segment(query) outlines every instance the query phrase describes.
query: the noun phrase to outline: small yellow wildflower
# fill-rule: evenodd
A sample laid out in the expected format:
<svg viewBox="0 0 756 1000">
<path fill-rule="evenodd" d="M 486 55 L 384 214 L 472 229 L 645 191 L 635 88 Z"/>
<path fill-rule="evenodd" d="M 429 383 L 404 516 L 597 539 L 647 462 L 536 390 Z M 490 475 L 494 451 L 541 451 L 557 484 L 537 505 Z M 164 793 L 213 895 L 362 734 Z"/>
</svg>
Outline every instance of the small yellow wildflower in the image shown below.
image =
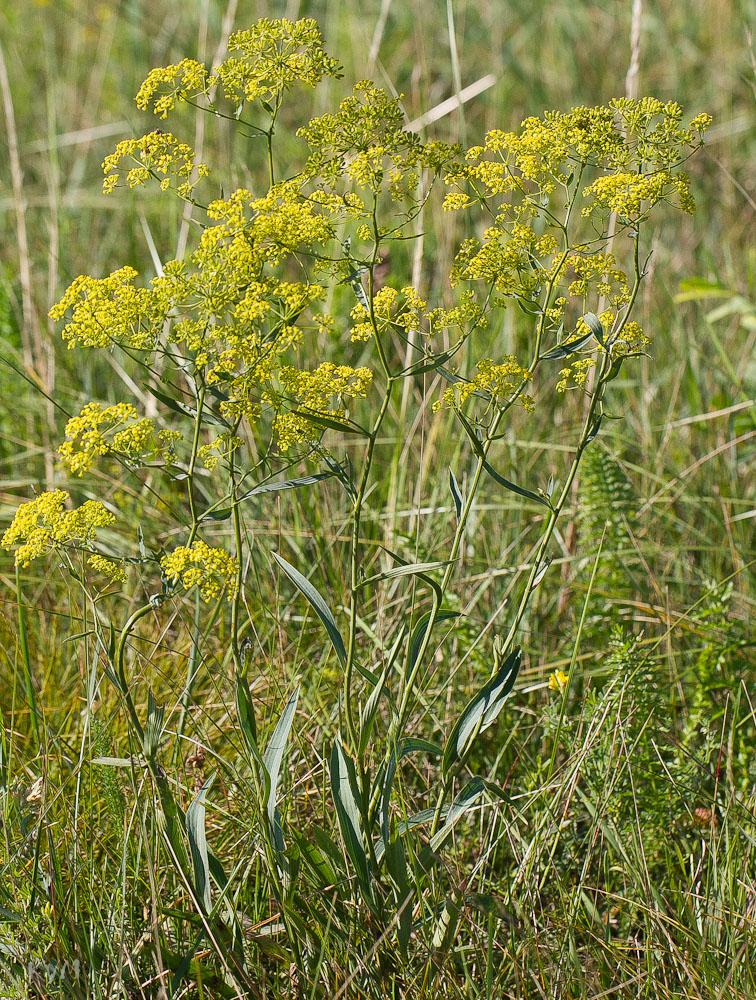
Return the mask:
<svg viewBox="0 0 756 1000">
<path fill-rule="evenodd" d="M 563 670 L 557 669 L 552 674 L 549 679 L 548 686 L 551 691 L 559 692 L 563 694 L 566 688 L 569 679 L 567 674 Z"/>
<path fill-rule="evenodd" d="M 587 356 L 576 360 L 568 367 L 566 367 L 559 372 L 560 378 L 556 385 L 556 390 L 561 393 L 565 392 L 569 386 L 570 378 L 575 386 L 583 388 L 587 380 L 589 371 L 596 366 L 596 360 Z"/>
<path fill-rule="evenodd" d="M 344 416 L 344 408 L 338 405 L 333 407 L 332 400 L 365 397 L 373 379 L 373 373 L 365 367 L 338 366 L 326 361 L 314 371 L 297 370 L 289 366 L 281 368 L 278 376 L 285 395 L 294 399 L 299 405 L 299 413 L 280 413 L 273 423 L 279 442 L 279 447 L 284 451 L 296 444 L 314 440 L 320 436 L 321 430 L 314 422 L 307 419 L 306 411 L 338 419 Z M 283 393 L 270 394 L 270 401 L 280 405 L 284 398 Z"/>
</svg>

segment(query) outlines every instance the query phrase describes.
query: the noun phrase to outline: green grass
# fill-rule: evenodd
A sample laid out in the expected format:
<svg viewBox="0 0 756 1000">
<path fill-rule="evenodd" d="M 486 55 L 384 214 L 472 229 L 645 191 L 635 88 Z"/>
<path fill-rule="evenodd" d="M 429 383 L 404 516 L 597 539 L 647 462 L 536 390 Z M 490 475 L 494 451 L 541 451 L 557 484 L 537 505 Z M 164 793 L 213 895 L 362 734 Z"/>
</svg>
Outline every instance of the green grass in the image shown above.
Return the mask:
<svg viewBox="0 0 756 1000">
<path fill-rule="evenodd" d="M 165 712 L 160 761 L 167 787 L 184 810 L 212 774 L 204 821 L 208 843 L 230 880 L 216 920 L 203 924 L 194 886 L 181 881 L 161 830 L 167 801 L 145 768 L 92 763 L 141 752 L 105 670 L 88 604 L 55 557 L 23 572 L 19 589 L 9 554 L 0 557 L 3 602 L 0 626 L 0 994 L 11 997 L 283 997 L 740 998 L 756 995 L 754 679 L 756 388 L 754 67 L 745 29 L 756 30 L 751 10 L 704 1 L 644 7 L 638 89 L 715 117 L 706 149 L 690 162 L 697 216 L 662 215 L 654 235 L 653 276 L 636 317 L 655 341 L 636 378 L 616 381 L 610 406 L 623 420 L 606 424 L 555 538 L 553 568 L 535 593 L 519 635 L 527 656 L 514 693 L 495 725 L 479 738 L 467 764 L 502 789 L 462 816 L 431 875 L 410 867 L 412 936 L 406 956 L 396 942 L 403 912 L 384 927 L 332 883 L 348 881 L 328 780 L 330 743 L 343 723 L 340 668 L 314 615 L 265 554 L 275 549 L 310 570 L 327 598 L 346 593 L 344 491 L 333 482 L 255 502 L 251 524 L 257 558 L 250 568 L 251 695 L 263 747 L 296 684 L 302 688 L 281 775 L 287 836 L 299 851 L 298 919 L 284 928 L 261 846 L 259 796 L 235 713 L 230 623 L 188 599 L 146 616 L 133 643 L 129 680 L 140 719 L 148 717 L 148 689 Z M 67 417 L 90 398 L 150 401 L 133 370 L 103 352 L 96 361 L 65 349 L 45 314 L 78 273 L 103 275 L 128 261 L 148 276 L 177 250 L 182 228 L 181 211 L 150 193 L 100 197 L 101 161 L 117 141 L 153 127 L 132 100 L 149 68 L 218 47 L 227 4 L 124 1 L 96 6 L 69 1 L 4 10 L 0 25 L 22 175 L 15 191 L 7 144 L 0 150 L 0 354 L 0 509 L 4 528 L 19 501 L 52 484 L 116 502 L 128 520 L 160 533 L 169 524 L 154 495 L 124 474 L 67 483 L 51 459 Z M 453 3 L 455 55 L 444 2 L 390 5 L 371 76 L 400 94 L 411 121 L 454 93 L 456 62 L 462 87 L 493 72 L 496 84 L 433 126 L 433 137 L 475 143 L 489 128 L 508 128 L 545 109 L 597 104 L 625 91 L 632 5 Z M 543 521 L 540 511 L 489 483 L 478 499 L 452 595 L 465 617 L 438 626 L 411 732 L 440 743 L 471 696 L 490 675 L 492 638 L 511 621 Z M 381 438 L 383 464 L 366 513 L 370 573 L 382 570 L 380 543 L 412 562 L 438 558 L 454 532 L 447 466 L 454 466 L 464 491 L 469 452 L 451 417 L 405 427 L 412 396 L 392 408 Z M 240 4 L 234 29 L 262 16 L 314 16 L 346 71 L 288 112 L 280 131 L 330 107 L 366 72 L 381 4 Z M 580 407 L 515 419 L 498 453 L 500 469 L 533 486 L 564 475 Z M 223 188 L 259 183 L 265 152 L 223 123 L 206 122 L 205 159 L 221 166 Z M 429 201 L 420 283 L 432 300 L 444 300 L 455 235 L 436 195 Z M 376 665 L 401 619 L 401 579 L 365 605 Z M 398 777 L 399 817 L 434 804 L 430 761 L 413 754 Z M 526 332 L 509 312 L 480 353 L 510 351 Z M 698 277 L 723 286 L 717 297 L 676 302 L 681 282 Z M 309 845 L 337 843 L 327 874 L 306 864 Z M 402 283 L 414 265 L 410 246 L 392 251 L 390 278 Z M 150 593 L 151 582 L 133 578 L 122 608 L 132 610 Z M 171 126 L 195 142 L 196 118 L 187 114 Z M 310 951 L 307 982 L 292 964 L 297 948 Z M 556 668 L 571 676 L 564 695 L 547 687 Z M 438 924 L 458 911 L 457 933 L 439 940 Z M 416 859 L 429 832 L 420 826 L 411 836 Z M 296 157 L 295 143 L 284 138 L 284 157 Z M 315 949 L 306 926 L 321 928 Z"/>
</svg>

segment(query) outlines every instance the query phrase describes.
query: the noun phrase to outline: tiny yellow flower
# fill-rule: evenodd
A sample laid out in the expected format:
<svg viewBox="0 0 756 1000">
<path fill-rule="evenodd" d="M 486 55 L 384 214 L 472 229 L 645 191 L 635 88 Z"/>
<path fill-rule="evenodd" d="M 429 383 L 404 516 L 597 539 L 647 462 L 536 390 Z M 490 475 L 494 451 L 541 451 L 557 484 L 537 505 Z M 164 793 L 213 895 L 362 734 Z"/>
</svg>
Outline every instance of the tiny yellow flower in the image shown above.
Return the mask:
<svg viewBox="0 0 756 1000">
<path fill-rule="evenodd" d="M 552 674 L 549 679 L 548 685 L 550 690 L 557 692 L 564 693 L 568 682 L 568 676 L 564 671 L 557 669 Z"/>
</svg>

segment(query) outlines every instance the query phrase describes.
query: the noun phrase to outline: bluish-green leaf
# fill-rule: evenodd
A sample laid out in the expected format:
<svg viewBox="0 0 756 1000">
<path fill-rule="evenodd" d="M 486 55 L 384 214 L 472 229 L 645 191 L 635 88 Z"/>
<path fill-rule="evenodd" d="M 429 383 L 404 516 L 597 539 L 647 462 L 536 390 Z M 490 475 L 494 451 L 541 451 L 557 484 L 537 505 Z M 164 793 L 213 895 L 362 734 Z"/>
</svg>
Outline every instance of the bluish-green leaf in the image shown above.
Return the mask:
<svg viewBox="0 0 756 1000">
<path fill-rule="evenodd" d="M 155 699 L 151 688 L 148 694 L 147 718 L 144 729 L 143 744 L 143 750 L 146 760 L 152 760 L 158 749 L 162 735 L 165 710 L 164 706 L 160 706 Z"/>
<path fill-rule="evenodd" d="M 383 778 L 380 818 L 383 842 L 387 844 L 389 837 L 390 800 L 398 762 L 410 753 L 417 752 L 425 752 L 435 756 L 442 756 L 443 752 L 442 748 L 428 740 L 412 737 L 401 741 L 396 747 L 392 748 Z M 431 818 L 434 810 L 430 810 Z"/>
<path fill-rule="evenodd" d="M 432 358 L 427 358 L 416 365 L 412 365 L 406 370 L 405 374 L 414 376 L 439 369 L 459 351 L 459 343 L 452 348 Z"/>
<path fill-rule="evenodd" d="M 322 597 L 311 583 L 293 566 L 277 553 L 273 552 L 273 557 L 289 578 L 306 598 L 322 622 L 342 663 L 346 664 L 347 655 L 343 640 L 334 618 Z"/>
<path fill-rule="evenodd" d="M 206 780 L 193 799 L 186 812 L 186 828 L 193 862 L 195 891 L 205 913 L 209 913 L 211 909 L 211 903 L 208 852 L 205 827 L 205 801 L 207 793 L 215 778 L 214 773 Z"/>
<path fill-rule="evenodd" d="M 281 828 L 280 815 L 277 809 L 277 794 L 281 764 L 296 710 L 300 690 L 298 686 L 289 699 L 281 715 L 269 742 L 263 757 L 263 762 L 269 778 L 269 787 L 267 791 L 267 813 L 276 848 L 280 853 L 286 849 Z"/>
<path fill-rule="evenodd" d="M 594 339 L 595 334 L 592 330 L 591 332 L 552 348 L 541 356 L 541 360 L 563 359 L 579 350 L 592 339 Z"/>
<path fill-rule="evenodd" d="M 599 415 L 591 427 L 585 439 L 585 445 L 589 444 L 598 434 L 602 423 L 603 415 Z"/>
<path fill-rule="evenodd" d="M 359 583 L 358 587 L 363 587 L 377 584 L 377 583 L 407 576 L 416 575 L 421 577 L 426 573 L 442 568 L 448 565 L 448 561 L 433 561 L 435 562 L 418 563 L 399 566 L 367 578 Z"/>
<path fill-rule="evenodd" d="M 441 849 L 449 837 L 456 822 L 471 807 L 484 791 L 485 783 L 481 777 L 477 776 L 469 781 L 451 803 L 447 812 L 444 824 L 430 840 L 429 845 L 431 851 L 435 852 Z"/>
<path fill-rule="evenodd" d="M 416 662 L 425 637 L 429 622 L 431 618 L 431 613 L 427 612 L 416 623 L 411 633 L 409 645 L 409 668 L 412 669 Z M 437 612 L 435 616 L 434 625 L 443 621 L 452 620 L 460 617 L 460 613 L 453 611 L 442 609 Z"/>
<path fill-rule="evenodd" d="M 331 478 L 336 474 L 333 472 L 327 472 L 283 481 L 273 482 L 258 486 L 246 492 L 237 499 L 241 501 L 253 496 L 273 492 L 278 492 L 286 490 L 298 488 Z"/>
<path fill-rule="evenodd" d="M 365 847 L 359 804 L 359 796 L 354 765 L 339 741 L 335 741 L 331 752 L 330 769 L 331 785 L 339 824 L 347 853 L 354 865 L 361 888 L 367 901 L 372 901 L 372 893 L 370 881 L 370 869 Z"/>
<path fill-rule="evenodd" d="M 546 573 L 551 563 L 551 558 L 547 558 L 539 568 L 533 580 L 533 588 L 539 585 Z"/>
<path fill-rule="evenodd" d="M 339 431 L 346 434 L 354 434 L 369 438 L 369 432 L 360 426 L 350 422 L 349 423 L 331 416 L 322 413 L 305 410 L 293 410 L 292 413 L 296 416 L 300 417 L 317 426 L 325 428 Z"/>
<path fill-rule="evenodd" d="M 483 461 L 483 467 L 488 473 L 498 484 L 515 493 L 550 508 L 550 504 L 543 495 L 541 496 L 506 479 L 498 474 L 487 461 Z"/>
<path fill-rule="evenodd" d="M 477 735 L 491 725 L 501 710 L 514 685 L 521 663 L 521 651 L 518 646 L 506 659 L 493 676 L 467 705 L 455 724 L 446 745 L 442 767 L 443 773 L 448 774 L 453 765 L 465 756 Z"/>
<path fill-rule="evenodd" d="M 451 467 L 449 467 L 449 478 L 450 488 L 455 505 L 457 520 L 459 521 L 462 513 L 463 505 L 463 498 L 454 473 Z"/>
<path fill-rule="evenodd" d="M 334 471 L 290 480 L 270 483 L 255 487 L 238 497 L 238 503 L 253 496 L 297 488 L 331 478 L 335 475 Z M 218 522 L 227 520 L 231 517 L 233 510 L 231 506 L 211 509 L 200 516 L 199 521 L 209 520 Z"/>
<path fill-rule="evenodd" d="M 582 319 L 598 342 L 603 346 L 605 341 L 605 332 L 603 324 L 597 315 L 592 312 L 588 312 L 583 315 Z"/>
</svg>

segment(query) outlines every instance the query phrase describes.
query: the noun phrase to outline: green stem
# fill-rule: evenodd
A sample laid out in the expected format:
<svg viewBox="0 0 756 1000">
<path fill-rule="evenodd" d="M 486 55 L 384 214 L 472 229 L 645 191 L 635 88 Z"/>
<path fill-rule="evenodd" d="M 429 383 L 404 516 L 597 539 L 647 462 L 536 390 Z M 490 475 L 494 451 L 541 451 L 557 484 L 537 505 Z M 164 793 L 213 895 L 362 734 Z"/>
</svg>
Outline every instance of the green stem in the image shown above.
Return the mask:
<svg viewBox="0 0 756 1000">
<path fill-rule="evenodd" d="M 126 644 L 131 633 L 136 624 L 150 612 L 153 608 L 152 604 L 148 604 L 139 608 L 129 617 L 120 634 L 116 648 L 115 657 L 115 668 L 121 695 L 124 700 L 131 723 L 141 747 L 144 742 L 144 731 L 134 704 L 126 677 L 125 664 L 125 654 Z"/>
<path fill-rule="evenodd" d="M 17 604 L 19 628 L 19 637 L 24 673 L 24 680 L 28 705 L 30 710 L 33 733 L 38 752 L 42 749 L 37 707 L 33 681 L 31 662 L 23 601 L 18 561 L 15 566 Z"/>
<path fill-rule="evenodd" d="M 204 403 L 206 390 L 203 383 L 199 389 L 191 453 L 188 467 L 187 486 L 189 503 L 192 522 L 188 539 L 186 546 L 190 547 L 195 539 L 199 523 L 194 499 L 193 478 L 198 454 Z"/>
<path fill-rule="evenodd" d="M 368 290 L 369 314 L 376 348 L 386 379 L 386 387 L 380 409 L 370 433 L 364 459 L 362 473 L 354 502 L 350 546 L 350 585 L 349 630 L 344 682 L 344 697 L 346 722 L 349 741 L 357 758 L 359 745 L 352 691 L 356 646 L 360 552 L 360 531 L 362 507 L 371 471 L 377 438 L 389 407 L 395 379 L 390 370 L 387 357 L 379 335 L 377 319 L 374 309 L 374 271 L 379 251 L 379 230 L 377 218 L 377 197 L 374 193 L 372 216 L 374 245 L 372 259 L 368 272 L 369 286 Z M 358 767 L 361 777 L 365 781 L 363 762 L 359 759 Z"/>
</svg>

